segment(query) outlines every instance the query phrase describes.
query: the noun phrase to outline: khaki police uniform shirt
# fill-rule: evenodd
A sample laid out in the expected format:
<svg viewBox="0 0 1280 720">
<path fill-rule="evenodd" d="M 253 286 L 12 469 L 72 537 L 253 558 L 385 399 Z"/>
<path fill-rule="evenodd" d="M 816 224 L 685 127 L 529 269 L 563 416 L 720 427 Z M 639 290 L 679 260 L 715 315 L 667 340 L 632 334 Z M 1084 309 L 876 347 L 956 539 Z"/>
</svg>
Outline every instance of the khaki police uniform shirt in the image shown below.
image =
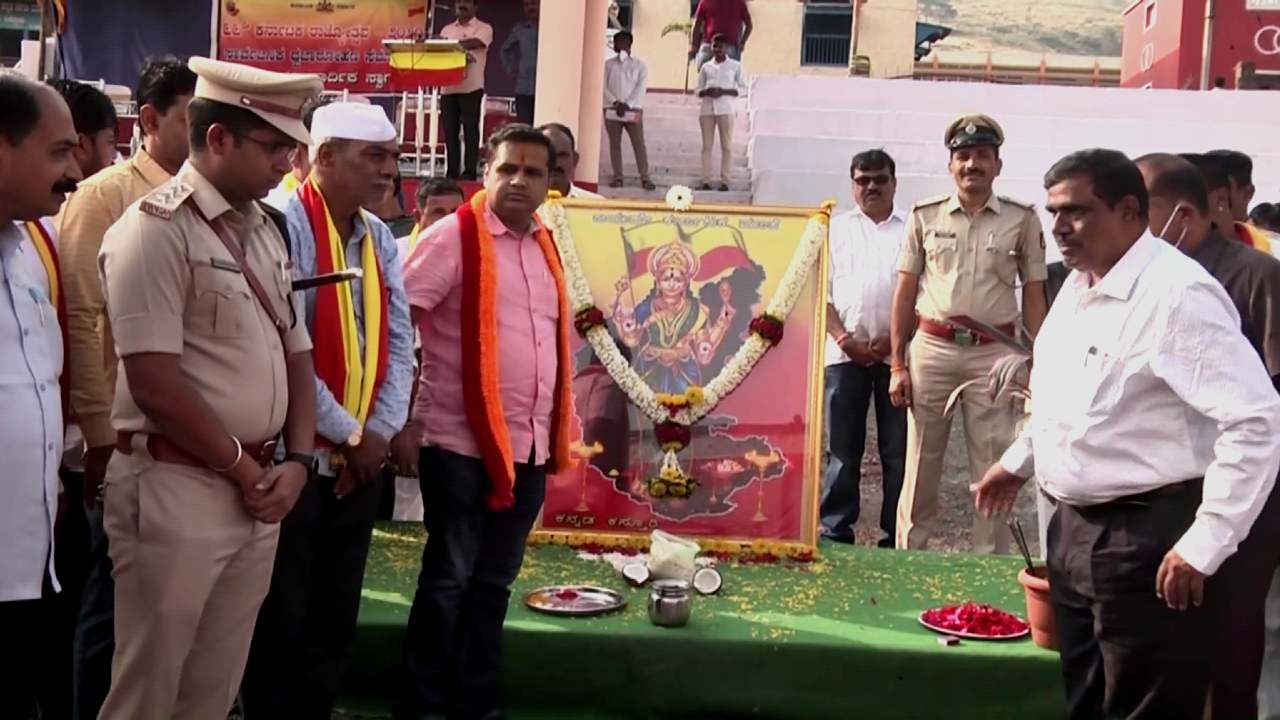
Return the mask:
<svg viewBox="0 0 1280 720">
<path fill-rule="evenodd" d="M 956 194 L 924 200 L 917 204 L 910 215 L 898 267 L 899 271 L 921 275 L 916 311 L 918 315 L 938 320 L 962 314 L 992 325 L 1003 325 L 1015 322 L 1019 311 L 1015 292 L 1021 284 L 1042 281 L 1046 279 L 1045 248 L 1041 224 L 1032 206 L 992 195 L 985 206 L 972 218 L 964 211 Z"/>
<path fill-rule="evenodd" d="M 81 183 L 68 197 L 57 217 L 60 259 L 64 291 L 67 302 L 68 344 L 67 352 L 69 377 L 71 410 L 81 427 L 89 447 L 112 446 L 116 440 L 110 417 L 118 364 L 102 291 L 97 260 L 106 230 L 122 216 L 127 207 L 170 179 L 170 175 L 144 150 L 140 148 L 128 161 L 110 166 Z"/>
<path fill-rule="evenodd" d="M 247 262 L 270 297 L 277 315 L 292 327 L 284 336 L 287 353 L 307 352 L 312 346 L 304 323 L 292 303 L 286 245 L 271 219 L 253 202 L 233 207 L 193 166 L 185 164 L 174 179 L 129 208 L 106 235 L 99 258 L 103 288 L 118 355 L 123 358 L 138 353 L 180 354 L 180 367 L 187 382 L 207 401 L 227 431 L 247 443 L 273 438 L 284 425 L 288 401 L 286 368 L 280 335 L 250 289 L 236 262 L 207 222 L 196 211 L 193 204 L 209 219 L 221 218 L 233 237 L 240 239 Z M 118 431 L 162 431 L 135 405 L 124 373 L 119 374 L 111 420 Z M 160 213 L 172 212 L 168 219 L 142 210 L 144 206 L 161 208 Z"/>
</svg>

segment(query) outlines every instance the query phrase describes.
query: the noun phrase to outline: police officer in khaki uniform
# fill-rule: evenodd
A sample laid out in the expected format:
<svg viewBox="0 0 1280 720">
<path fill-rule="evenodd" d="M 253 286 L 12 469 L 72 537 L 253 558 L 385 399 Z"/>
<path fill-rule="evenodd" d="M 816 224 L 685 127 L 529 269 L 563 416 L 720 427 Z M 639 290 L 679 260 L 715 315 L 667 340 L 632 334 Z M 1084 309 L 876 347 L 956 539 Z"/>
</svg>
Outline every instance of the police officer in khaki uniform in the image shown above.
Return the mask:
<svg viewBox="0 0 1280 720">
<path fill-rule="evenodd" d="M 892 307 L 890 397 L 896 406 L 909 406 L 905 477 L 897 513 L 897 548 L 924 548 L 938 514 L 938 490 L 952 421 L 942 413 L 950 396 L 961 385 L 975 379 L 984 381 L 963 391 L 961 398 L 972 478 L 976 483 L 1013 440 L 1017 411 L 1009 398 L 989 399 L 985 379 L 995 360 L 1010 352 L 991 337 L 964 328 L 948 320 L 963 315 L 1013 336 L 1018 323 L 1020 291 L 1024 329 L 1034 338 L 1046 314 L 1044 244 L 1041 222 L 1030 205 L 993 194 L 992 184 L 1003 166 L 998 154 L 1005 135 L 995 120 L 982 114 L 958 117 L 946 130 L 944 141 L 950 153 L 949 167 L 958 191 L 917 203 L 908 220 Z M 1010 538 L 1002 518 L 987 519 L 974 515 L 973 546 L 976 553 L 1008 552 Z"/>
<path fill-rule="evenodd" d="M 235 699 L 258 610 L 269 584 L 280 523 L 308 478 L 314 439 L 314 378 L 308 333 L 291 298 L 287 241 L 257 200 L 265 196 L 288 169 L 290 150 L 309 139 L 300 118 L 302 106 L 322 88 L 316 76 L 276 73 L 195 57 L 189 65 L 199 78 L 187 114 L 192 154 L 174 178 L 131 206 L 106 234 L 99 257 L 105 299 L 121 369 L 111 417 L 119 438 L 105 478 L 105 522 L 116 584 L 116 638 L 111 687 L 99 717 L 109 720 L 224 718 Z M 280 464 L 271 465 L 273 442 L 282 430 L 290 452 Z"/>
</svg>

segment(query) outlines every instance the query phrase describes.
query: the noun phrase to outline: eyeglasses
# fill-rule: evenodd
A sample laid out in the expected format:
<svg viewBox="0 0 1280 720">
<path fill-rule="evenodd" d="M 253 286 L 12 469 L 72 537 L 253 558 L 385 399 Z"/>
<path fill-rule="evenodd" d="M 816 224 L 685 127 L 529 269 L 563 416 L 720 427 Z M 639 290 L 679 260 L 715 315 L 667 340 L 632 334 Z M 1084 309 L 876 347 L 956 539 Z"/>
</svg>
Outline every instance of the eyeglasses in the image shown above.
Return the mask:
<svg viewBox="0 0 1280 720">
<path fill-rule="evenodd" d="M 246 140 L 260 147 L 270 156 L 287 155 L 293 151 L 297 146 L 296 142 L 290 141 L 267 141 L 256 138 L 246 133 L 243 134 L 232 131 L 228 131 L 238 140 Z"/>
<path fill-rule="evenodd" d="M 853 182 L 860 187 L 866 188 L 872 185 L 885 186 L 892 182 L 892 176 L 885 174 L 877 175 L 863 175 L 852 178 Z"/>
</svg>

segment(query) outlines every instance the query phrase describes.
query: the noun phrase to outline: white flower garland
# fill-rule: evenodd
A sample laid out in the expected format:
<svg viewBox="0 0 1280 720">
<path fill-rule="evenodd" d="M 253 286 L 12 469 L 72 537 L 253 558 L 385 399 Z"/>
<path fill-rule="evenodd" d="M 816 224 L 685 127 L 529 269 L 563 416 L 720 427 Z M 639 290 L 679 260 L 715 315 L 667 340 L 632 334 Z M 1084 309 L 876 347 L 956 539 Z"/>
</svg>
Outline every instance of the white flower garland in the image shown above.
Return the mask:
<svg viewBox="0 0 1280 720">
<path fill-rule="evenodd" d="M 658 401 L 655 393 L 624 357 L 604 324 L 588 329 L 586 338 L 609 374 L 632 402 L 655 423 L 673 422 L 689 427 L 709 414 L 714 407 L 740 385 L 770 347 L 769 343 L 752 331 L 733 356 L 704 388 L 704 401 L 696 406 L 683 407 L 674 413 Z M 824 205 L 824 209 L 810 217 L 798 247 L 765 313 L 781 322 L 786 319 L 800 295 L 825 243 L 830 209 Z M 544 212 L 563 261 L 570 304 L 575 315 L 597 306 L 581 265 L 562 202 L 553 199 L 546 202 Z"/>
</svg>

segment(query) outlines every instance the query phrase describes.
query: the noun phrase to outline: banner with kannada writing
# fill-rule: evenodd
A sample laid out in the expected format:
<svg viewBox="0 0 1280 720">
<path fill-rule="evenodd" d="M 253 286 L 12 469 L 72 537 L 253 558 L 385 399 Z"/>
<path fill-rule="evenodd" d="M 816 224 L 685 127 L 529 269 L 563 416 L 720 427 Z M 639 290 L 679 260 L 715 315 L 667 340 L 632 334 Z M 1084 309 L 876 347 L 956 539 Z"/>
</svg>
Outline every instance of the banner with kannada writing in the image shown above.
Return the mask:
<svg viewBox="0 0 1280 720">
<path fill-rule="evenodd" d="M 817 503 L 821 457 L 824 263 L 819 257 L 786 320 L 783 338 L 709 415 L 691 426 L 690 441 L 676 456 L 691 482 L 663 483 L 664 452 L 655 438 L 655 424 L 632 404 L 589 344 L 576 334 L 572 337 L 574 412 L 571 443 L 578 467 L 548 478 L 545 506 L 534 539 L 574 544 L 639 545 L 655 528 L 697 539 L 707 549 L 796 555 L 812 551 L 816 543 Z M 640 377 L 657 393 L 681 393 L 710 384 L 748 338 L 750 322 L 768 305 L 799 248 L 813 210 L 758 207 L 700 206 L 677 213 L 659 204 L 566 200 L 564 206 L 578 261 L 608 330 Z"/>
<path fill-rule="evenodd" d="M 283 72 L 313 73 L 323 77 L 327 90 L 362 92 L 387 92 L 390 78 L 389 55 L 382 43 L 383 39 L 408 39 L 423 36 L 427 17 L 425 0 L 220 0 L 218 55 L 220 59 Z"/>
</svg>

